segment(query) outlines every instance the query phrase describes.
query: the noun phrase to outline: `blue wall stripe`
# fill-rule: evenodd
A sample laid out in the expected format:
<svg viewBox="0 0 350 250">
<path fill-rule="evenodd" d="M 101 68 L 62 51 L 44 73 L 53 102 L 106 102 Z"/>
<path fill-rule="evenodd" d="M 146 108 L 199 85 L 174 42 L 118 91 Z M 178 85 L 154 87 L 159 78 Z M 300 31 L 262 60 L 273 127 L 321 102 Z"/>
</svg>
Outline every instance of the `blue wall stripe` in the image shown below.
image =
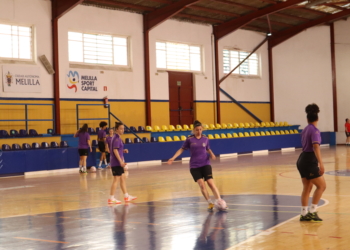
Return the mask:
<svg viewBox="0 0 350 250">
<path fill-rule="evenodd" d="M 24 98 L 8 97 L 0 97 L 0 100 L 19 100 L 23 101 L 30 100 L 45 101 L 52 101 L 55 99 L 53 98 Z"/>
</svg>

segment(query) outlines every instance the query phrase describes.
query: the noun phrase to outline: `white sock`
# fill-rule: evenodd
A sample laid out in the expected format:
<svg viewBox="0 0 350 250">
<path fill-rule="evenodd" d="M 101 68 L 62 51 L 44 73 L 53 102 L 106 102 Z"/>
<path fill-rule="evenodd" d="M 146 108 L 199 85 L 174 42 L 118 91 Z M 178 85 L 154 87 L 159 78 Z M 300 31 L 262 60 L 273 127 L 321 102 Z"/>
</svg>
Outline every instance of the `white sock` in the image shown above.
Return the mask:
<svg viewBox="0 0 350 250">
<path fill-rule="evenodd" d="M 115 199 L 113 194 L 112 196 L 111 194 L 110 199 L 113 200 Z"/>
<path fill-rule="evenodd" d="M 209 204 L 213 203 L 211 199 L 210 198 L 207 200 L 208 204 Z"/>
<path fill-rule="evenodd" d="M 83 166 L 79 165 L 79 169 L 83 168 L 81 167 Z"/>
<path fill-rule="evenodd" d="M 302 206 L 301 209 L 301 215 L 304 216 L 308 213 L 308 206 Z"/>
<path fill-rule="evenodd" d="M 102 161 L 99 162 L 99 167 L 101 167 L 102 163 Z"/>
<path fill-rule="evenodd" d="M 129 196 L 128 192 L 127 194 L 126 192 L 124 195 L 125 198 L 128 198 Z"/>
<path fill-rule="evenodd" d="M 107 165 L 107 161 L 105 160 L 104 159 L 104 164 Z"/>
<path fill-rule="evenodd" d="M 316 212 L 317 208 L 317 204 L 311 204 L 310 209 L 310 213 L 312 213 Z"/>
</svg>

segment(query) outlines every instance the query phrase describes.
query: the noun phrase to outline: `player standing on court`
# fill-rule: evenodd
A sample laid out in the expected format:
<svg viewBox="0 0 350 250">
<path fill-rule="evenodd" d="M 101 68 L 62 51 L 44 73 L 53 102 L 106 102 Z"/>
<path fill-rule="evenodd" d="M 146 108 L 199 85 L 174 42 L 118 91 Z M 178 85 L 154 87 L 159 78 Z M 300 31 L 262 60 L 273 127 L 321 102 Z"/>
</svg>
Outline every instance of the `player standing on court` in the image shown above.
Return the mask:
<svg viewBox="0 0 350 250">
<path fill-rule="evenodd" d="M 106 151 L 106 155 L 107 161 L 108 163 L 107 168 L 110 168 L 110 153 L 109 146 L 111 141 L 114 134 L 114 129 L 112 128 L 109 129 L 109 134 L 107 136 L 105 141 Z"/>
<path fill-rule="evenodd" d="M 326 188 L 326 183 L 323 175 L 325 170 L 321 156 L 320 147 L 321 141 L 321 137 L 319 129 L 317 129 L 319 108 L 316 104 L 311 104 L 306 107 L 308 125 L 303 130 L 301 134 L 302 140 L 302 151 L 297 162 L 297 167 L 302 178 L 303 188 L 301 199 L 302 206 L 301 211 L 300 221 L 304 221 L 321 222 L 322 220 L 317 213 L 317 206 L 320 199 Z M 308 211 L 308 204 L 309 198 L 313 185 L 315 185 L 316 189 L 313 195 L 311 206 Z"/>
<path fill-rule="evenodd" d="M 346 146 L 350 145 L 350 120 L 348 119 L 346 119 L 345 127 L 346 141 Z"/>
<path fill-rule="evenodd" d="M 97 137 L 99 151 L 101 152 L 100 160 L 98 168 L 100 170 L 102 170 L 102 164 L 103 160 L 106 166 L 107 165 L 105 144 L 106 142 L 106 131 L 107 123 L 104 121 L 103 121 L 99 123 L 100 129 L 98 132 Z"/>
<path fill-rule="evenodd" d="M 92 151 L 92 149 L 90 140 L 90 136 L 88 132 L 87 133 L 88 128 L 88 124 L 84 124 L 81 129 L 80 129 L 75 133 L 74 137 L 79 137 L 78 152 L 80 157 L 79 164 L 79 172 L 82 173 L 87 173 L 86 163 L 86 159 L 87 159 L 89 152 L 89 148 L 91 153 Z"/>
</svg>

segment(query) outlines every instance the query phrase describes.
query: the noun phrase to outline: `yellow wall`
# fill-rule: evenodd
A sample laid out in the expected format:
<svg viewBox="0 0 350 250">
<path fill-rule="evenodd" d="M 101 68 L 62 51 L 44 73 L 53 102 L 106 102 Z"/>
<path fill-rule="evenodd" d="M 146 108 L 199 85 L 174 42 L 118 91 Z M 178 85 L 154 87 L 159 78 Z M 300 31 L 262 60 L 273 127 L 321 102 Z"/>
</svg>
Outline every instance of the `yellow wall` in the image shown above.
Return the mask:
<svg viewBox="0 0 350 250">
<path fill-rule="evenodd" d="M 215 122 L 215 107 L 216 103 L 212 102 L 196 102 L 195 105 L 195 119 L 199 121 L 204 124 L 214 124 Z"/>
<path fill-rule="evenodd" d="M 238 104 L 232 103 L 221 103 L 221 121 L 222 123 L 245 122 L 256 122 L 256 120 L 237 105 Z M 241 105 L 245 106 L 251 113 L 252 113 L 256 116 L 263 121 L 270 121 L 270 104 L 262 103 L 245 103 Z"/>
<path fill-rule="evenodd" d="M 25 119 L 25 105 L 0 105 L 0 120 L 4 120 Z M 52 106 L 42 106 L 32 105 L 34 106 L 28 105 L 28 119 L 52 119 L 53 115 L 52 112 Z M 53 122 L 49 121 L 33 121 L 28 123 L 28 129 L 35 129 L 40 134 L 47 133 L 47 128 L 53 128 Z M 25 129 L 25 124 L 24 120 L 19 122 L 0 122 L 0 130 L 6 130 L 9 132 L 10 129 L 20 130 L 21 129 Z M 28 100 L 1 100 L 0 103 L 5 104 L 15 103 L 36 104 L 53 104 L 53 101 Z"/>
<path fill-rule="evenodd" d="M 152 123 L 151 126 L 159 125 L 158 126 L 166 125 L 170 125 L 170 119 L 169 106 L 169 102 L 151 102 L 151 116 L 152 114 L 151 121 Z"/>
<path fill-rule="evenodd" d="M 145 126 L 145 102 L 110 102 L 110 111 L 122 121 L 129 126 Z M 74 133 L 77 129 L 76 120 L 76 104 L 102 104 L 102 101 L 61 101 L 61 134 L 70 134 Z M 99 126 L 100 121 L 104 121 L 108 122 L 108 109 L 101 105 L 97 106 L 83 106 L 79 106 L 79 118 L 85 119 L 92 118 L 104 118 L 106 119 L 92 120 L 82 120 L 78 123 L 81 127 L 84 123 L 87 123 L 89 127 L 95 128 Z M 117 120 L 111 117 L 111 126 L 114 127 L 114 125 Z"/>
</svg>

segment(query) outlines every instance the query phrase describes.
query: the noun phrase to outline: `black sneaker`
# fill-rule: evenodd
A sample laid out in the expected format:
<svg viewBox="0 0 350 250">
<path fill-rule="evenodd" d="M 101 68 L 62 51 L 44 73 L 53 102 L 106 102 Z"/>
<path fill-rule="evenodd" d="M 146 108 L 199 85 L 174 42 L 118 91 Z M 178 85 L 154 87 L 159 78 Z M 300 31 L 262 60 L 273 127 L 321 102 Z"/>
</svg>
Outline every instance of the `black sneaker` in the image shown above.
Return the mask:
<svg viewBox="0 0 350 250">
<path fill-rule="evenodd" d="M 310 213 L 306 214 L 310 216 L 312 221 L 315 222 L 322 222 L 323 220 L 318 216 L 317 212 L 312 213 L 308 212 Z"/>
<path fill-rule="evenodd" d="M 312 219 L 310 215 L 309 214 L 311 213 L 307 213 L 305 216 L 301 215 L 300 216 L 300 221 L 312 221 Z"/>
</svg>

